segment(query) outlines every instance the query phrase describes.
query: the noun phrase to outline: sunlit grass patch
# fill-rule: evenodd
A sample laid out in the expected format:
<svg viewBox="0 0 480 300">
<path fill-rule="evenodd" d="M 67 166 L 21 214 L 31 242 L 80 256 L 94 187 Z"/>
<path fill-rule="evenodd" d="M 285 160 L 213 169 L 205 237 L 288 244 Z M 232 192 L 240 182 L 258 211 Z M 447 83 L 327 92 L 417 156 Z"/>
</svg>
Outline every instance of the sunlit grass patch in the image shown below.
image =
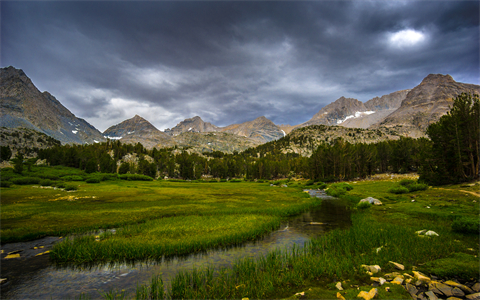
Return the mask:
<svg viewBox="0 0 480 300">
<path fill-rule="evenodd" d="M 129 260 L 138 259 L 158 259 L 163 256 L 180 255 L 201 251 L 215 247 L 239 244 L 245 241 L 255 239 L 279 226 L 281 217 L 272 215 L 234 214 L 228 215 L 185 216 L 164 218 L 148 221 L 142 224 L 130 225 L 117 230 L 115 234 L 109 233 L 100 234 L 96 240 L 93 236 L 83 237 L 65 241 L 54 246 L 51 257 L 58 262 L 72 262 L 81 263 L 97 261 Z"/>
</svg>

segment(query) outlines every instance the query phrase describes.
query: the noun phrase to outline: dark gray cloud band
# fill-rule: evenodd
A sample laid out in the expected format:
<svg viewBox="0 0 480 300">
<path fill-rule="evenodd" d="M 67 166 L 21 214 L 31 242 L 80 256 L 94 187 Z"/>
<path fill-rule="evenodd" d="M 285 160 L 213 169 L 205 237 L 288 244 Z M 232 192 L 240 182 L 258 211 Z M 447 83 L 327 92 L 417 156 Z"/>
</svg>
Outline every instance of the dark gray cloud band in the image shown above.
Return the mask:
<svg viewBox="0 0 480 300">
<path fill-rule="evenodd" d="M 263 115 L 279 124 L 297 124 L 307 120 L 322 107 L 342 96 L 351 97 L 366 101 L 373 97 L 416 86 L 429 73 L 451 74 L 459 82 L 479 83 L 479 3 L 475 1 L 348 1 L 289 2 L 255 1 L 241 2 L 166 1 L 32 2 L 17 2 L 1 1 L 1 65 L 22 68 L 40 90 L 48 90 L 73 112 L 102 130 L 136 114 L 142 115 L 160 129 L 173 126 L 183 119 L 197 115 L 208 121 L 220 126 L 247 121 Z"/>
</svg>

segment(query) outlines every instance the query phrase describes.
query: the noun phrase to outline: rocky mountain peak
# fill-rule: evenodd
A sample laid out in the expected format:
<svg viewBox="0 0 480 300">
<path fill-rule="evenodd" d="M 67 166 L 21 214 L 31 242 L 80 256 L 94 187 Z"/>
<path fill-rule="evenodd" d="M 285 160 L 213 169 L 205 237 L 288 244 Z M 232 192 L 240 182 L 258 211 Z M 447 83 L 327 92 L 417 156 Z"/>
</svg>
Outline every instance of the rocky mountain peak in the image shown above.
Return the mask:
<svg viewBox="0 0 480 300">
<path fill-rule="evenodd" d="M 448 74 L 447 75 L 439 74 L 430 74 L 424 78 L 420 84 L 421 85 L 430 84 L 437 85 L 443 83 L 453 83 L 457 82 L 452 78 L 452 76 Z"/>
</svg>

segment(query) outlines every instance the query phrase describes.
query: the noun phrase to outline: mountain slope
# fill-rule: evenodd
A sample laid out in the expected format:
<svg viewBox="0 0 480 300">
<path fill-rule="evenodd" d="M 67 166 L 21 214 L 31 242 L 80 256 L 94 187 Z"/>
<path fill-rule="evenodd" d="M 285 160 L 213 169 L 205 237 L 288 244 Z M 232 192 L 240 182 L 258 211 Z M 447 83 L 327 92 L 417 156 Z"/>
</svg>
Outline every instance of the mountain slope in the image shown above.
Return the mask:
<svg viewBox="0 0 480 300">
<path fill-rule="evenodd" d="M 159 130 L 146 120 L 136 114 L 133 118 L 124 121 L 105 130 L 103 134 L 105 138 L 121 140 L 124 143 L 129 143 L 133 144 L 140 142 L 145 148 L 162 147 L 168 147 L 174 145 L 172 137 Z"/>
<path fill-rule="evenodd" d="M 12 67 L 0 68 L 0 126 L 11 128 L 27 128 L 42 132 L 64 143 L 91 143 L 103 141 L 105 140 L 99 131 L 83 119 L 78 118 L 60 103 L 57 99 L 47 92 L 40 92 L 22 70 Z"/>
<path fill-rule="evenodd" d="M 352 98 L 346 98 L 342 96 L 338 99 L 324 107 L 318 112 L 308 121 L 296 126 L 296 128 L 308 126 L 313 125 L 337 125 L 345 121 L 351 116 L 355 116 L 359 117 L 363 114 L 369 114 L 368 110 L 362 102 L 356 99 Z"/>
<path fill-rule="evenodd" d="M 356 117 L 350 118 L 339 124 L 344 127 L 355 128 L 368 128 L 372 125 L 376 123 L 381 121 L 400 107 L 402 102 L 410 90 L 402 90 L 380 97 L 376 97 L 369 100 L 365 102 L 365 106 L 367 110 L 374 113 L 360 115 Z"/>
<path fill-rule="evenodd" d="M 382 126 L 389 128 L 394 127 L 401 128 L 401 133 L 414 137 L 424 136 L 426 130 L 429 125 L 437 121 L 440 117 L 448 112 L 453 102 L 453 99 L 463 92 L 480 94 L 480 85 L 460 83 L 455 81 L 450 75 L 434 74 L 430 74 L 417 86 L 409 92 L 398 109 L 383 120 L 371 126 L 371 128 L 378 128 Z"/>
<path fill-rule="evenodd" d="M 245 122 L 240 124 L 235 124 L 227 126 L 221 129 L 221 131 L 231 133 L 253 139 L 254 140 L 265 143 L 266 142 L 278 139 L 285 136 L 285 132 L 282 131 L 279 126 L 275 125 L 272 121 L 263 116 L 261 116 L 252 121 Z"/>
<path fill-rule="evenodd" d="M 167 134 L 175 136 L 185 132 L 213 132 L 218 131 L 219 127 L 207 122 L 204 122 L 199 116 L 195 116 L 195 117 L 187 119 L 179 123 L 171 129 L 166 129 L 164 132 Z"/>
</svg>

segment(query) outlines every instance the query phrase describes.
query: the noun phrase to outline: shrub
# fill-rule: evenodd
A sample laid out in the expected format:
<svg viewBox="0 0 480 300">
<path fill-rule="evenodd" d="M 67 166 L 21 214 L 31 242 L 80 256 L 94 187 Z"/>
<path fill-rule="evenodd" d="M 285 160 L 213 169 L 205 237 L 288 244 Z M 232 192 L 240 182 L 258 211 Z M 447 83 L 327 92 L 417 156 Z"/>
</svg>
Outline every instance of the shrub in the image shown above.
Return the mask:
<svg viewBox="0 0 480 300">
<path fill-rule="evenodd" d="M 313 180 L 308 180 L 305 184 L 305 186 L 309 186 L 314 184 L 316 182 Z"/>
<path fill-rule="evenodd" d="M 396 194 L 402 194 L 407 193 L 409 192 L 408 188 L 407 188 L 403 186 L 395 186 L 391 188 L 388 191 L 388 192 Z"/>
<path fill-rule="evenodd" d="M 82 181 L 85 179 L 81 176 L 75 175 L 66 175 L 68 176 L 64 176 L 61 178 L 65 181 Z"/>
<path fill-rule="evenodd" d="M 217 183 L 219 181 L 216 179 L 210 179 L 209 182 L 213 182 Z"/>
<path fill-rule="evenodd" d="M 118 176 L 119 179 L 131 181 L 153 181 L 153 178 L 145 175 L 137 174 L 123 174 Z"/>
<path fill-rule="evenodd" d="M 12 183 L 8 181 L 2 180 L 0 182 L 0 187 L 4 187 L 6 188 L 11 187 L 11 185 Z"/>
<path fill-rule="evenodd" d="M 369 202 L 360 202 L 357 204 L 357 208 L 360 209 L 366 209 L 371 207 L 373 205 Z"/>
<path fill-rule="evenodd" d="M 220 182 L 227 182 L 227 179 L 222 178 L 221 180 L 220 178 Z"/>
<path fill-rule="evenodd" d="M 415 191 L 426 190 L 428 189 L 428 185 L 426 184 L 414 182 L 408 185 L 407 184 L 407 189 L 411 192 Z"/>
<path fill-rule="evenodd" d="M 334 197 L 339 197 L 346 194 L 346 190 L 339 188 L 333 187 L 331 187 L 326 190 L 327 195 Z"/>
<path fill-rule="evenodd" d="M 57 183 L 56 186 L 58 188 L 65 188 L 66 186 L 66 184 L 62 183 Z"/>
<path fill-rule="evenodd" d="M 243 180 L 237 179 L 232 179 L 228 182 L 230 182 L 233 183 L 231 182 L 236 183 L 240 182 Z"/>
<path fill-rule="evenodd" d="M 47 179 L 43 180 L 42 180 L 38 183 L 42 186 L 53 186 L 53 182 L 51 180 Z"/>
<path fill-rule="evenodd" d="M 76 191 L 78 188 L 76 186 L 70 185 L 66 185 L 64 189 L 67 191 Z"/>
<path fill-rule="evenodd" d="M 416 183 L 414 180 L 410 179 L 403 179 L 398 183 L 403 186 L 407 186 L 411 184 Z"/>
<path fill-rule="evenodd" d="M 100 179 L 98 178 L 88 178 L 86 181 L 86 183 L 100 183 Z"/>
<path fill-rule="evenodd" d="M 14 184 L 21 185 L 38 184 L 40 183 L 41 179 L 37 177 L 21 177 L 19 178 L 13 178 L 12 181 Z"/>
<path fill-rule="evenodd" d="M 474 234 L 478 234 L 480 225 L 478 219 L 462 217 L 463 218 L 456 219 L 452 224 L 452 230 L 459 233 Z"/>
</svg>

